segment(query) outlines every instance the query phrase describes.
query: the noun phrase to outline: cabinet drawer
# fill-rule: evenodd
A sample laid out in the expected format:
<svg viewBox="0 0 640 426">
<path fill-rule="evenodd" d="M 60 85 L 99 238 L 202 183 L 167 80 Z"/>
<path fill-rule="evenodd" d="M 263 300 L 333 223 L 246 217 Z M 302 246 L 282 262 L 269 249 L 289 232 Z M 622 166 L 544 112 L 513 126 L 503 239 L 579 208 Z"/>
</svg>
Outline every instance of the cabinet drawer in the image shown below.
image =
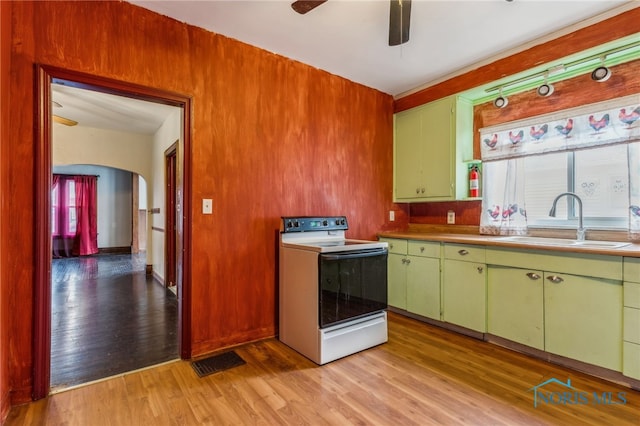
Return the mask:
<svg viewBox="0 0 640 426">
<path fill-rule="evenodd" d="M 457 244 L 444 244 L 444 257 L 448 259 L 467 261 L 472 262 L 485 263 L 485 251 L 486 251 L 484 246 L 476 246 Z"/>
<path fill-rule="evenodd" d="M 440 242 L 422 241 L 408 241 L 408 253 L 409 255 L 425 257 L 440 258 Z"/>
<path fill-rule="evenodd" d="M 486 260 L 487 264 L 539 270 L 584 276 L 597 277 L 614 280 L 622 280 L 623 270 L 622 257 L 616 256 L 600 255 L 577 253 L 555 253 L 551 254 L 547 251 L 508 249 L 491 247 L 486 250 Z"/>
<path fill-rule="evenodd" d="M 623 342 L 623 373 L 625 376 L 640 380 L 640 345 L 628 342 Z"/>
<path fill-rule="evenodd" d="M 640 309 L 640 284 L 636 283 L 624 282 L 624 306 Z"/>
<path fill-rule="evenodd" d="M 627 281 L 636 282 L 640 283 L 640 258 L 636 258 L 624 257 L 624 280 Z"/>
<path fill-rule="evenodd" d="M 407 253 L 407 240 L 394 239 L 380 238 L 380 241 L 388 242 L 389 246 L 389 253 L 393 253 L 397 254 L 406 255 Z"/>
<path fill-rule="evenodd" d="M 624 323 L 623 340 L 629 342 L 640 344 L 640 309 L 636 309 L 627 307 L 624 307 Z"/>
</svg>

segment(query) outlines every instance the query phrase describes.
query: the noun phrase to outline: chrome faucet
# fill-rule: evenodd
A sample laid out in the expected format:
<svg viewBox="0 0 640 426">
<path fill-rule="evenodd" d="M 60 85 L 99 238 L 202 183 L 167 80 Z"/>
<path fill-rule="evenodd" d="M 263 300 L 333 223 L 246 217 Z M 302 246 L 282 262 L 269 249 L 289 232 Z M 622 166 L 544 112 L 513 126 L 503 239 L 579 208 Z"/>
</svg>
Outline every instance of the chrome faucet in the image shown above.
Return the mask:
<svg viewBox="0 0 640 426">
<path fill-rule="evenodd" d="M 561 197 L 565 196 L 569 196 L 574 197 L 578 201 L 579 209 L 579 223 L 577 231 L 577 241 L 585 241 L 585 230 L 583 226 L 583 204 L 581 198 L 577 194 L 570 192 L 565 192 L 560 194 L 555 198 L 553 202 L 552 207 L 549 213 L 549 216 L 554 217 L 556 216 L 556 206 L 557 202 Z"/>
</svg>

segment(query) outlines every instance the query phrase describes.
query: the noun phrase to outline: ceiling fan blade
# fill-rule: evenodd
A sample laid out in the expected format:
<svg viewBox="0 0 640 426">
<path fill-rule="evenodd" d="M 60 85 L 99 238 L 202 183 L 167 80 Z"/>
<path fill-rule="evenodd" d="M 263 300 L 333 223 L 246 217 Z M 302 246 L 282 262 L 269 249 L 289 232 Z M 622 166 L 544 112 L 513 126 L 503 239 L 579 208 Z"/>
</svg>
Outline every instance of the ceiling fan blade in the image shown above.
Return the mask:
<svg viewBox="0 0 640 426">
<path fill-rule="evenodd" d="M 411 5 L 411 0 L 390 0 L 389 38 L 389 46 L 395 46 L 405 43 L 409 40 Z"/>
<path fill-rule="evenodd" d="M 310 11 L 314 9 L 327 1 L 328 0 L 299 0 L 292 2 L 291 6 L 293 10 L 300 14 L 305 14 Z"/>
<path fill-rule="evenodd" d="M 52 115 L 54 121 L 61 124 L 68 126 L 74 126 L 78 124 L 78 122 L 67 118 L 56 115 Z"/>
</svg>

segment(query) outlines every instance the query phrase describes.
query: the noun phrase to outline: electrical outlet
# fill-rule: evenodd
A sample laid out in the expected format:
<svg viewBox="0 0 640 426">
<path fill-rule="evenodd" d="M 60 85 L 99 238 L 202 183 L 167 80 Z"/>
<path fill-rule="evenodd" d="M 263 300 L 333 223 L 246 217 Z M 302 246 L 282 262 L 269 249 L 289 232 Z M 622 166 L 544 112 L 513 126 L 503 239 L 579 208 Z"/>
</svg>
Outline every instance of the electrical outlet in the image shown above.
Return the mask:
<svg viewBox="0 0 640 426">
<path fill-rule="evenodd" d="M 391 210 L 390 212 L 389 210 L 389 221 L 395 221 L 395 211 Z"/>
<path fill-rule="evenodd" d="M 202 202 L 202 213 L 205 214 L 212 214 L 212 199 L 203 199 Z"/>
<path fill-rule="evenodd" d="M 455 213 L 453 210 L 449 210 L 447 214 L 447 224 L 455 224 Z"/>
</svg>

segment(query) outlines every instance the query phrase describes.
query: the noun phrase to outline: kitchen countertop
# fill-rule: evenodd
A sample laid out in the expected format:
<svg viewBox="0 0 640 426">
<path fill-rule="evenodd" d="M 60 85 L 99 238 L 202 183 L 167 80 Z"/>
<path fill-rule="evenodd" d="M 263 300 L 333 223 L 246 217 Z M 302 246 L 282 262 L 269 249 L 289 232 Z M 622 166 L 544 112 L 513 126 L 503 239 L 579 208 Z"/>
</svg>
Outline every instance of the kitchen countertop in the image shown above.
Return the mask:
<svg viewBox="0 0 640 426">
<path fill-rule="evenodd" d="M 609 247 L 585 247 L 570 245 L 546 245 L 506 240 L 507 236 L 501 236 L 459 233 L 427 232 L 403 231 L 378 232 L 378 237 L 385 238 L 394 238 L 412 240 L 445 242 L 510 248 L 551 251 L 590 254 L 635 257 L 640 258 L 640 243 L 636 242 L 625 246 L 615 248 Z"/>
</svg>

